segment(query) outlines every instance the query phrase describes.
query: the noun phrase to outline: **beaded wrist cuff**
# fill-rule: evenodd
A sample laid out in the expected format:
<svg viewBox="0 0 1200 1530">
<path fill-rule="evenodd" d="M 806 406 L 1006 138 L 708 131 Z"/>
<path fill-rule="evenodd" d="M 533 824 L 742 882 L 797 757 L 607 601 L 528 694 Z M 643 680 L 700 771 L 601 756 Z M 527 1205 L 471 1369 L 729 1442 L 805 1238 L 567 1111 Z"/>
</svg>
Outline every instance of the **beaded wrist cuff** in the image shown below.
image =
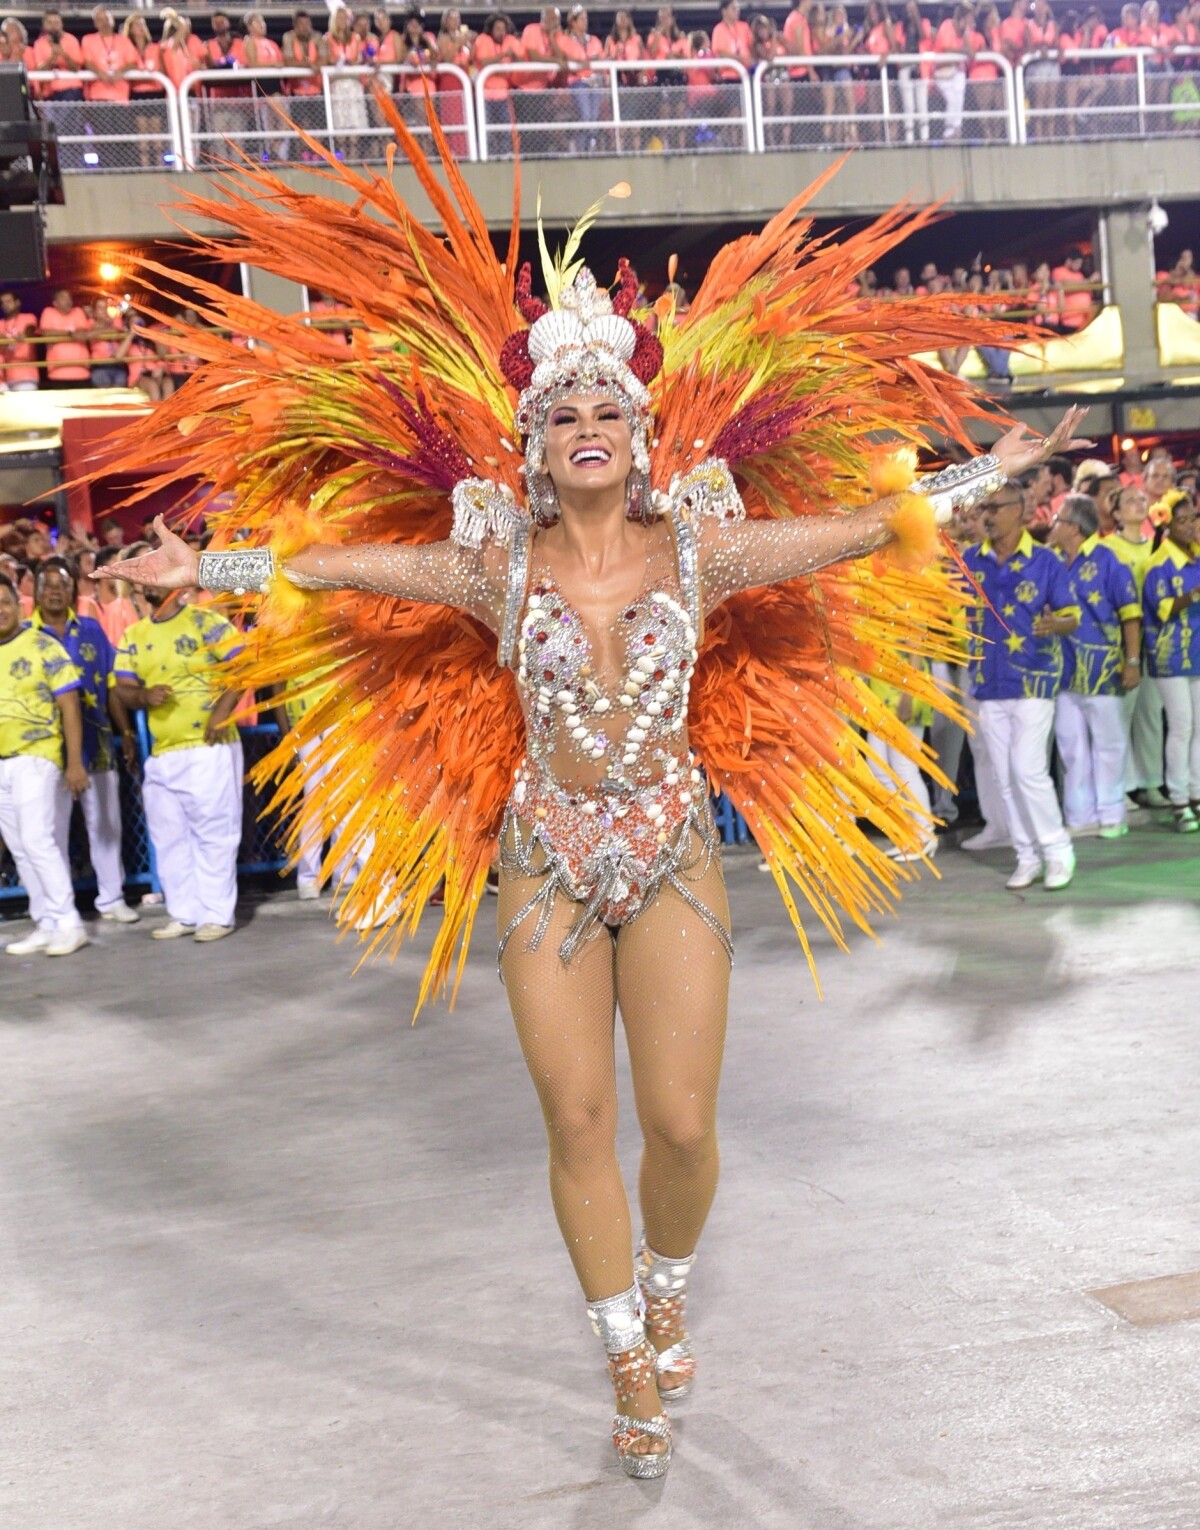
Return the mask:
<svg viewBox="0 0 1200 1530">
<path fill-rule="evenodd" d="M 950 467 L 937 474 L 918 479 L 912 487 L 932 501 L 939 524 L 948 518 L 952 509 L 969 510 L 1007 483 L 1007 477 L 996 455 L 990 453 Z"/>
<path fill-rule="evenodd" d="M 207 552 L 200 555 L 198 584 L 205 590 L 243 595 L 250 591 L 265 593 L 274 574 L 274 556 L 268 547 L 258 547 L 241 551 Z"/>
</svg>

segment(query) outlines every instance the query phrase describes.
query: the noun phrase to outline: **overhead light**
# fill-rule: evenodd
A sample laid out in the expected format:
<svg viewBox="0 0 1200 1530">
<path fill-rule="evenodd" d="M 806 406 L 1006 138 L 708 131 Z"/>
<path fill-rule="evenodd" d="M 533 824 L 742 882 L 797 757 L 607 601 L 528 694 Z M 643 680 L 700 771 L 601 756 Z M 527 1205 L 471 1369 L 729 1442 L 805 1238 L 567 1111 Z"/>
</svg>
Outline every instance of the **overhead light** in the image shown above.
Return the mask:
<svg viewBox="0 0 1200 1530">
<path fill-rule="evenodd" d="M 116 282 L 123 274 L 121 267 L 113 262 L 106 260 L 99 264 L 99 278 L 106 283 Z"/>
</svg>

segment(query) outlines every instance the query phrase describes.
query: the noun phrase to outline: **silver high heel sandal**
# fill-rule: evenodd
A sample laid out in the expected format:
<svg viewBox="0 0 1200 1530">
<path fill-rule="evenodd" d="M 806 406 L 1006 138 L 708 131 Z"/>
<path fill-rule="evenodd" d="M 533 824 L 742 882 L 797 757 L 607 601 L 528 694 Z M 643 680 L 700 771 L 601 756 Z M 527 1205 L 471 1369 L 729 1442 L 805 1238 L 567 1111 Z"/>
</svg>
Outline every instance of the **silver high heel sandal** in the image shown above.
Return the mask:
<svg viewBox="0 0 1200 1530">
<path fill-rule="evenodd" d="M 616 1391 L 618 1407 L 627 1406 L 638 1393 L 654 1380 L 656 1374 L 655 1353 L 645 1336 L 636 1283 L 623 1293 L 588 1304 L 587 1311 L 594 1331 L 605 1344 L 610 1375 Z M 670 1423 L 663 1412 L 650 1419 L 640 1419 L 618 1411 L 613 1420 L 613 1440 L 621 1466 L 627 1476 L 640 1479 L 658 1478 L 665 1475 L 671 1462 L 672 1440 Z M 631 1448 L 638 1438 L 651 1437 L 665 1442 L 665 1449 L 657 1453 L 640 1453 Z"/>
<path fill-rule="evenodd" d="M 659 1396 L 665 1403 L 681 1400 L 691 1391 L 697 1364 L 692 1343 L 686 1330 L 685 1311 L 686 1289 L 695 1254 L 682 1258 L 671 1258 L 657 1254 L 647 1244 L 643 1235 L 635 1260 L 636 1280 L 642 1296 L 645 1321 L 657 1334 L 669 1338 L 669 1346 L 656 1355 L 656 1374 L 660 1378 L 669 1373 L 684 1376 L 685 1380 L 670 1388 L 659 1387 Z"/>
</svg>

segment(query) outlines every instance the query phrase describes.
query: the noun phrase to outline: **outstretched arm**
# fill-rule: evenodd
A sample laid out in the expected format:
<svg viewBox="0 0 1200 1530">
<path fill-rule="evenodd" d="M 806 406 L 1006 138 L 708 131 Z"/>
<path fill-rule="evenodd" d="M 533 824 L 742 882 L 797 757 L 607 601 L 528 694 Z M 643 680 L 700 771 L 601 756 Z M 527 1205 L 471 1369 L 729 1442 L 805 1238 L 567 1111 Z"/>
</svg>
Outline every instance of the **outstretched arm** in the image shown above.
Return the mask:
<svg viewBox="0 0 1200 1530">
<path fill-rule="evenodd" d="M 902 500 L 893 495 L 842 515 L 804 515 L 791 520 L 760 520 L 704 524 L 700 538 L 701 576 L 708 610 L 738 591 L 801 577 L 835 562 L 861 557 L 886 547 L 895 537 L 893 518 Z M 931 497 L 939 526 L 948 523 L 956 505 L 971 497 L 974 502 L 1017 474 L 1059 452 L 1079 449 L 1092 444 L 1072 436 L 1084 412 L 1072 407 L 1049 436 L 1032 441 L 1025 426 L 1017 425 L 997 442 L 990 455 L 915 483 L 912 488 Z"/>
<path fill-rule="evenodd" d="M 391 544 L 344 546 L 315 543 L 288 557 L 274 571 L 299 587 L 312 590 L 356 590 L 414 601 L 462 608 L 493 626 L 503 606 L 503 556 L 498 548 L 476 550 L 445 540 L 425 545 Z M 168 529 L 160 516 L 153 524 L 162 544 L 155 552 L 120 564 L 120 577 L 134 584 L 170 589 L 197 586 L 240 593 L 264 589 L 274 565 L 267 549 L 246 548 L 229 554 L 201 555 Z"/>
</svg>

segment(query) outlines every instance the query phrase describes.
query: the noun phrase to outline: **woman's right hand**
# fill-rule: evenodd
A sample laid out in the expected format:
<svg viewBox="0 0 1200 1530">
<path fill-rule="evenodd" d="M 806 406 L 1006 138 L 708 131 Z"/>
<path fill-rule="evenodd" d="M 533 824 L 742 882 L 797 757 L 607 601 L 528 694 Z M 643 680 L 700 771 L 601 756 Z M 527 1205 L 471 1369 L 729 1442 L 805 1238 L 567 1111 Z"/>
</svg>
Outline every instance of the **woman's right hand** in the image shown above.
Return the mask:
<svg viewBox="0 0 1200 1530">
<path fill-rule="evenodd" d="M 161 514 L 153 521 L 153 528 L 160 540 L 160 548 L 139 558 L 121 561 L 112 565 L 114 576 L 133 584 L 171 590 L 189 588 L 197 585 L 199 576 L 199 554 L 183 540 L 166 527 Z"/>
</svg>

